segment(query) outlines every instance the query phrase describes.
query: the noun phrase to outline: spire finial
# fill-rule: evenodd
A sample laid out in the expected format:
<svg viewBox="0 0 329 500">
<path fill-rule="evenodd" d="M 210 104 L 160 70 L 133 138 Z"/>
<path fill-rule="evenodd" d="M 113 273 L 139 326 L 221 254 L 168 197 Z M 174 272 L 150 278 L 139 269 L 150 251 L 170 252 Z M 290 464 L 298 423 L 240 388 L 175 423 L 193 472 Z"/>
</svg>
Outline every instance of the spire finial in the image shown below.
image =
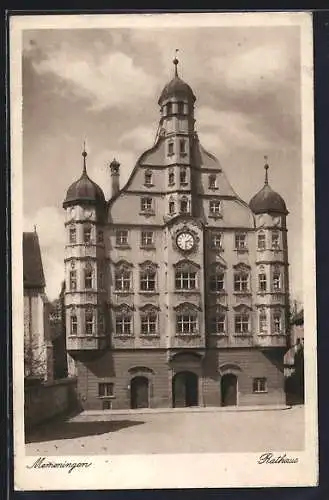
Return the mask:
<svg viewBox="0 0 329 500">
<path fill-rule="evenodd" d="M 265 163 L 264 167 L 265 171 L 265 185 L 268 185 L 268 171 L 269 167 L 268 162 L 268 157 L 266 154 L 264 157 Z"/>
<path fill-rule="evenodd" d="M 86 156 L 87 158 L 86 145 L 84 140 L 83 149 L 82 155 L 83 159 L 83 174 L 86 174 L 87 173 L 86 166 Z"/>
<path fill-rule="evenodd" d="M 173 60 L 173 63 L 175 67 L 175 77 L 178 77 L 178 73 L 177 66 L 179 62 L 178 57 L 177 59 L 177 55 L 179 51 L 179 49 L 175 49 L 175 56 Z"/>
</svg>

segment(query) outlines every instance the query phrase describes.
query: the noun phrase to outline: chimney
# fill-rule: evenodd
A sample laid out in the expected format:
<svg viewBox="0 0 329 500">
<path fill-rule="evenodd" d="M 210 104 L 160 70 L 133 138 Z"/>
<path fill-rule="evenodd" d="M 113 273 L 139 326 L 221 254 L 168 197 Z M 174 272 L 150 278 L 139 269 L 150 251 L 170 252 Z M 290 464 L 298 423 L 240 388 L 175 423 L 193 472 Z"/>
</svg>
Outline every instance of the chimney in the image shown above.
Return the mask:
<svg viewBox="0 0 329 500">
<path fill-rule="evenodd" d="M 112 183 L 112 197 L 116 195 L 119 192 L 120 188 L 120 180 L 119 182 L 120 176 L 120 163 L 114 158 L 112 162 L 110 164 Z"/>
</svg>

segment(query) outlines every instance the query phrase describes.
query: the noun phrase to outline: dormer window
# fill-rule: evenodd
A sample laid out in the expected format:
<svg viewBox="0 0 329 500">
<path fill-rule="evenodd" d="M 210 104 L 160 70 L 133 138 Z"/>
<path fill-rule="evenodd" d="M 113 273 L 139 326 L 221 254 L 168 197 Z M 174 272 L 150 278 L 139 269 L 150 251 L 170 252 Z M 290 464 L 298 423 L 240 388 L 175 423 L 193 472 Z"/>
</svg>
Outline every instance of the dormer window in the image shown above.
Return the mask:
<svg viewBox="0 0 329 500">
<path fill-rule="evenodd" d="M 173 142 L 169 142 L 168 145 L 168 156 L 172 156 L 174 153 L 174 144 Z"/>
<path fill-rule="evenodd" d="M 209 214 L 212 216 L 217 216 L 217 217 L 221 215 L 221 202 L 217 200 L 213 200 L 209 202 Z"/>
<path fill-rule="evenodd" d="M 186 168 L 181 168 L 180 171 L 180 184 L 182 185 L 187 184 L 187 172 Z"/>
<path fill-rule="evenodd" d="M 208 180 L 209 184 L 209 188 L 212 189 L 217 189 L 217 176 L 213 174 L 210 174 Z"/>
<path fill-rule="evenodd" d="M 152 210 L 152 198 L 148 197 L 145 197 L 141 198 L 141 211 L 144 212 L 151 212 Z"/>
<path fill-rule="evenodd" d="M 153 180 L 152 171 L 148 170 L 147 170 L 144 175 L 144 184 L 147 186 L 152 186 L 153 182 L 151 181 Z"/>
<path fill-rule="evenodd" d="M 186 141 L 183 139 L 182 138 L 179 142 L 180 146 L 180 155 L 185 155 L 186 153 Z"/>
</svg>

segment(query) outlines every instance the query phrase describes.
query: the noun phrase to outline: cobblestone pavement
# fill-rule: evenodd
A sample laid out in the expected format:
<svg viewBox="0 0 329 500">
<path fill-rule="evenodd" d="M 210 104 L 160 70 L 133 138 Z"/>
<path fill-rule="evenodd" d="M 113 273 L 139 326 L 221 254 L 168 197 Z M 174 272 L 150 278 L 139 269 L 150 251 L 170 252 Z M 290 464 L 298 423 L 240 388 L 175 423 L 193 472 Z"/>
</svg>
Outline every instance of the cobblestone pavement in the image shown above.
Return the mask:
<svg viewBox="0 0 329 500">
<path fill-rule="evenodd" d="M 301 405 L 286 409 L 260 408 L 243 411 L 223 411 L 219 409 L 204 411 L 157 412 L 149 413 L 138 412 L 134 413 L 86 412 L 64 421 L 53 422 L 38 428 L 28 439 L 26 446 L 26 455 L 50 456 L 54 455 L 131 454 L 170 453 L 202 453 L 279 451 L 300 450 L 304 448 L 304 409 Z"/>
</svg>

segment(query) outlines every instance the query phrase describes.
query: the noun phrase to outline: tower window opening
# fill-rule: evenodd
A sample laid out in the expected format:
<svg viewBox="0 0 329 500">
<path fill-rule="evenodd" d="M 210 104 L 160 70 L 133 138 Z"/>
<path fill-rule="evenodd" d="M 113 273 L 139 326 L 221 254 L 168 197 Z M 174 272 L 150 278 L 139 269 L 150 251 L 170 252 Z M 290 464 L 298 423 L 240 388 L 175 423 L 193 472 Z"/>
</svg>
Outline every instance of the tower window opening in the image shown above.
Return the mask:
<svg viewBox="0 0 329 500">
<path fill-rule="evenodd" d="M 175 213 L 175 202 L 173 201 L 169 201 L 169 214 L 172 215 Z"/>
<path fill-rule="evenodd" d="M 183 139 L 182 138 L 179 142 L 180 146 L 180 153 L 181 155 L 185 155 L 186 153 L 186 141 Z"/>
<path fill-rule="evenodd" d="M 273 275 L 273 289 L 274 291 L 278 291 L 281 290 L 281 276 L 280 272 L 274 272 Z"/>
<path fill-rule="evenodd" d="M 85 316 L 85 329 L 86 335 L 91 335 L 93 334 L 93 330 L 94 316 L 92 311 L 86 311 Z"/>
<path fill-rule="evenodd" d="M 168 156 L 170 156 L 174 154 L 174 144 L 173 142 L 169 142 L 168 145 Z"/>
<path fill-rule="evenodd" d="M 267 318 L 266 311 L 261 311 L 259 315 L 259 329 L 260 333 L 266 333 L 267 331 Z"/>
<path fill-rule="evenodd" d="M 91 230 L 92 232 L 91 226 L 84 226 L 83 233 L 83 239 L 84 243 L 91 243 Z"/>
<path fill-rule="evenodd" d="M 266 238 L 264 233 L 262 232 L 258 234 L 257 240 L 257 244 L 258 250 L 265 250 L 266 248 Z"/>
<path fill-rule="evenodd" d="M 77 274 L 75 270 L 71 271 L 70 270 L 69 279 L 69 287 L 71 291 L 75 291 L 77 288 Z"/>
<path fill-rule="evenodd" d="M 77 319 L 77 315 L 76 314 L 72 314 L 70 318 L 70 334 L 73 335 L 77 335 L 78 327 Z"/>
<path fill-rule="evenodd" d="M 272 248 L 275 249 L 279 249 L 280 247 L 280 237 L 278 232 L 272 232 Z"/>
<path fill-rule="evenodd" d="M 184 114 L 184 102 L 181 102 L 181 101 L 177 103 L 177 107 L 179 115 L 180 114 Z"/>
<path fill-rule="evenodd" d="M 186 168 L 181 168 L 180 171 L 180 184 L 183 185 L 187 184 L 187 172 Z"/>
<path fill-rule="evenodd" d="M 172 104 L 170 101 L 168 104 L 167 102 L 167 112 L 168 116 L 170 114 L 172 114 L 173 109 Z"/>
<path fill-rule="evenodd" d="M 175 181 L 175 175 L 173 170 L 170 170 L 168 176 L 168 182 L 169 186 L 170 186 L 174 185 Z"/>
<path fill-rule="evenodd" d="M 188 200 L 186 199 L 182 199 L 180 202 L 180 212 L 183 213 L 187 213 L 188 211 Z"/>
<path fill-rule="evenodd" d="M 69 243 L 71 244 L 75 244 L 76 242 L 76 228 L 74 227 L 70 227 L 69 232 Z"/>
<path fill-rule="evenodd" d="M 92 270 L 88 268 L 84 270 L 84 281 L 85 289 L 92 289 Z"/>
<path fill-rule="evenodd" d="M 281 333 L 282 327 L 282 315 L 280 311 L 276 312 L 275 312 L 273 317 L 274 325 L 274 333 L 279 334 L 277 333 Z"/>
</svg>

